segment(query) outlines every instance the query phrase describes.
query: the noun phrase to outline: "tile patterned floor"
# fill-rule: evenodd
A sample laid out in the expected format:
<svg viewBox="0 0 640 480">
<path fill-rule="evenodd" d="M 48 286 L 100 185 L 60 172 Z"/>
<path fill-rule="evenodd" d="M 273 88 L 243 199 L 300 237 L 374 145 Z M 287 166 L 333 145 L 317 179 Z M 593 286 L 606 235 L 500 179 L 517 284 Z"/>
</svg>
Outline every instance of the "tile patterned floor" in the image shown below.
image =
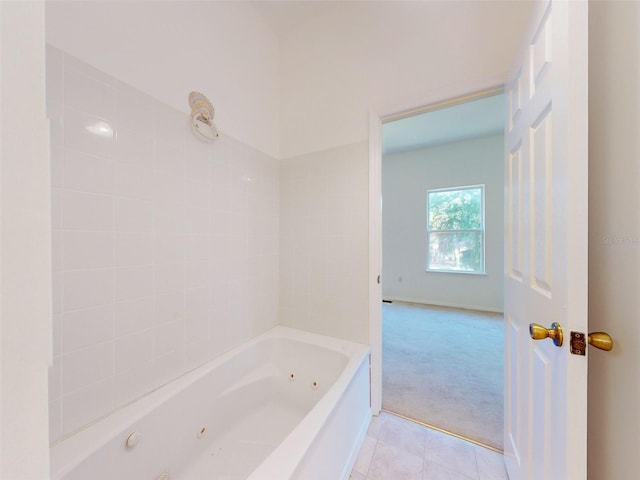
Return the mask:
<svg viewBox="0 0 640 480">
<path fill-rule="evenodd" d="M 448 435 L 430 429 L 383 411 L 379 416 L 373 418 L 350 478 L 352 480 L 508 480 L 502 455 Z"/>
</svg>

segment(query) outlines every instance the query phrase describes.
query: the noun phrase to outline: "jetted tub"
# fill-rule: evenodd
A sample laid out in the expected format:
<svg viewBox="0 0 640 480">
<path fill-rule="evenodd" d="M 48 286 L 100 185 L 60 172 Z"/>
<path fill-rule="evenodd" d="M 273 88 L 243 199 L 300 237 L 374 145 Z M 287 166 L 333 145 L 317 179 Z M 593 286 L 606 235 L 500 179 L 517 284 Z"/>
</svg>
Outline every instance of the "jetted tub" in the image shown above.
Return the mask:
<svg viewBox="0 0 640 480">
<path fill-rule="evenodd" d="M 51 480 L 339 480 L 348 478 L 371 418 L 369 402 L 369 348 L 363 345 L 282 327 L 277 327 L 157 390 L 54 445 L 51 450 Z"/>
</svg>

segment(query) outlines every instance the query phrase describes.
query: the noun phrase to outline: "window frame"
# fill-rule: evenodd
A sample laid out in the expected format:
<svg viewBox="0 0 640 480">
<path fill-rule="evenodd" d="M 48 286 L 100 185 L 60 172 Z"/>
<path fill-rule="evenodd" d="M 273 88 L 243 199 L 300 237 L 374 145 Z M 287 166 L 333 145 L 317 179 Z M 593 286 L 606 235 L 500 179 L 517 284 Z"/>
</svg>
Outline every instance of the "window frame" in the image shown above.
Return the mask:
<svg viewBox="0 0 640 480">
<path fill-rule="evenodd" d="M 466 185 L 451 187 L 431 189 L 426 189 L 426 201 L 427 205 L 426 214 L 426 272 L 431 273 L 447 273 L 471 275 L 486 275 L 486 227 L 485 204 L 485 184 L 476 184 L 472 185 Z M 433 193 L 470 190 L 473 189 L 480 189 L 481 195 L 481 228 L 475 229 L 431 229 L 430 222 L 430 194 Z M 481 270 L 477 271 L 441 269 L 434 269 L 430 267 L 430 243 L 431 233 L 459 233 L 461 232 L 480 233 L 482 254 Z"/>
</svg>

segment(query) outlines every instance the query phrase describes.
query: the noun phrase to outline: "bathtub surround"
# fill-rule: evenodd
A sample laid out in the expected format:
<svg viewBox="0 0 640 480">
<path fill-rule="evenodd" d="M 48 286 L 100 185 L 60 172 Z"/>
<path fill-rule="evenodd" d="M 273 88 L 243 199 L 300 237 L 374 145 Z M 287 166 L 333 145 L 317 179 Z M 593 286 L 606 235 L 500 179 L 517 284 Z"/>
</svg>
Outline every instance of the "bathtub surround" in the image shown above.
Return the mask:
<svg viewBox="0 0 640 480">
<path fill-rule="evenodd" d="M 50 371 L 50 438 L 53 442 L 278 324 L 278 163 L 272 158 L 224 134 L 213 144 L 201 142 L 190 131 L 188 115 L 49 45 L 47 52 L 47 109 L 52 122 L 52 183 L 54 364 Z"/>
<path fill-rule="evenodd" d="M 280 272 L 280 320 L 283 325 L 368 344 L 368 148 L 365 142 L 292 158 L 280 162 L 280 240 L 282 249 Z"/>
</svg>

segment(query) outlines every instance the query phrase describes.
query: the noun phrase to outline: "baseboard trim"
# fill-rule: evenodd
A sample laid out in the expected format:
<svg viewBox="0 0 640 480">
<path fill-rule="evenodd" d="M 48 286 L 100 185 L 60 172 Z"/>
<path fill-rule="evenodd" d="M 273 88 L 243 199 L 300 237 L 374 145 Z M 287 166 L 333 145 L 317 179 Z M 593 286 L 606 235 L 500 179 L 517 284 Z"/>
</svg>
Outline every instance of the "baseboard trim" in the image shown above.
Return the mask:
<svg viewBox="0 0 640 480">
<path fill-rule="evenodd" d="M 444 429 L 403 415 L 392 411 L 387 409 L 382 410 L 387 413 L 406 420 L 416 423 L 425 427 L 465 441 L 487 449 L 500 454 L 504 454 L 504 451 L 492 445 L 484 443 Z"/>
<path fill-rule="evenodd" d="M 461 304 L 456 303 L 433 301 L 422 299 L 416 299 L 383 295 L 384 300 L 388 300 L 400 302 L 411 303 L 436 306 L 462 309 L 504 314 L 503 307 L 482 306 Z"/>
</svg>

